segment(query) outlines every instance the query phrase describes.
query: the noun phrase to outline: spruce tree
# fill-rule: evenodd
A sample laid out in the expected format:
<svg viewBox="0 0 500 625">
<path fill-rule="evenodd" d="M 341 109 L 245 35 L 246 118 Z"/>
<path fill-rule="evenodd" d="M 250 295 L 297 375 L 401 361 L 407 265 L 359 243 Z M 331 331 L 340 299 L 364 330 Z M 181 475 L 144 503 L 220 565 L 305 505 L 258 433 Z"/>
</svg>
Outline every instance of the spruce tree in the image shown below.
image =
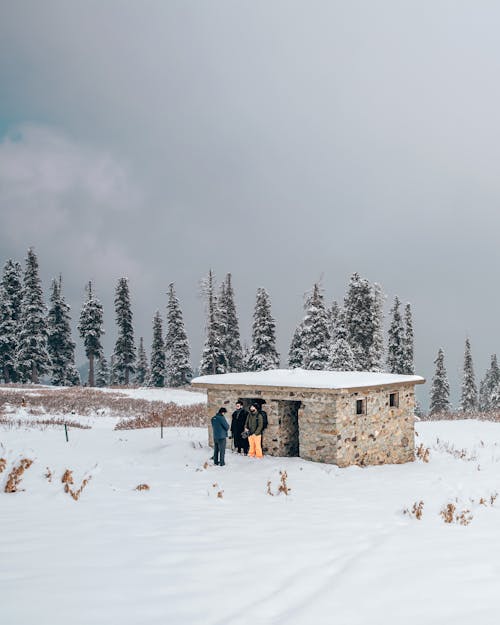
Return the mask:
<svg viewBox="0 0 500 625">
<path fill-rule="evenodd" d="M 167 331 L 165 340 L 166 356 L 166 373 L 169 386 L 176 387 L 187 385 L 193 377 L 193 373 L 190 362 L 190 349 L 180 304 L 175 291 L 174 282 L 169 285 L 167 309 Z"/>
<path fill-rule="evenodd" d="M 465 344 L 463 376 L 460 407 L 461 412 L 472 413 L 477 410 L 478 406 L 477 388 L 476 387 L 471 350 L 470 341 L 467 337 Z"/>
<path fill-rule="evenodd" d="M 21 310 L 22 300 L 22 269 L 19 263 L 10 259 L 5 263 L 0 288 L 4 291 L 3 300 L 6 306 L 11 310 L 8 316 L 12 321 L 11 331 L 15 341 L 15 353 L 13 358 L 8 367 L 9 382 L 17 382 L 20 378 L 18 371 L 17 360 L 17 348 L 20 331 Z M 5 317 L 6 312 L 4 309 L 4 323 L 7 317 Z"/>
<path fill-rule="evenodd" d="M 110 383 L 110 373 L 108 364 L 107 360 L 103 354 L 98 361 L 95 383 L 96 387 L 107 387 Z"/>
<path fill-rule="evenodd" d="M 440 348 L 434 362 L 435 366 L 435 371 L 432 384 L 430 403 L 430 415 L 437 415 L 441 413 L 447 413 L 451 411 L 451 406 L 449 398 L 450 390 L 447 374 L 444 362 L 444 351 Z"/>
<path fill-rule="evenodd" d="M 118 375 L 116 369 L 115 357 L 113 353 L 110 357 L 109 372 L 109 385 L 112 386 L 116 386 L 118 383 Z"/>
<path fill-rule="evenodd" d="M 12 310 L 9 299 L 2 284 L 0 284 L 0 378 L 6 383 L 13 382 L 16 377 L 16 362 L 17 340 L 16 335 L 17 325 L 14 320 Z"/>
<path fill-rule="evenodd" d="M 234 298 L 234 291 L 232 285 L 232 278 L 231 273 L 228 273 L 221 287 L 220 294 L 218 300 L 218 309 L 220 317 L 221 329 L 224 329 L 224 343 L 223 347 L 227 360 L 227 372 L 238 372 L 243 370 L 243 355 L 240 337 L 239 325 Z"/>
<path fill-rule="evenodd" d="M 149 370 L 148 363 L 143 337 L 140 337 L 139 346 L 137 356 L 137 364 L 136 368 L 135 379 L 136 383 L 140 385 L 144 385 L 148 379 L 149 375 Z"/>
<path fill-rule="evenodd" d="M 384 311 L 383 313 L 385 296 L 381 287 L 378 283 L 374 283 L 371 289 L 372 332 L 373 331 L 371 344 L 369 348 L 369 370 L 375 372 L 383 371 L 384 347 L 384 334 L 383 329 Z"/>
<path fill-rule="evenodd" d="M 372 351 L 375 330 L 374 321 L 374 310 L 375 304 L 372 288 L 367 280 L 360 277 L 358 273 L 354 273 L 350 280 L 344 304 L 347 334 L 347 340 L 354 354 L 357 370 L 368 371 L 372 368 L 374 355 Z"/>
<path fill-rule="evenodd" d="M 392 319 L 390 324 L 389 333 L 387 357 L 387 368 L 390 373 L 399 374 L 403 373 L 404 361 L 405 354 L 404 351 L 405 347 L 404 342 L 404 332 L 400 309 L 400 301 L 398 297 L 395 297 L 393 306 L 391 310 Z"/>
<path fill-rule="evenodd" d="M 334 339 L 331 345 L 329 354 L 328 369 L 335 371 L 351 371 L 356 370 L 356 361 L 353 352 L 347 339 L 348 334 L 346 329 L 345 312 L 343 309 L 338 309 Z"/>
<path fill-rule="evenodd" d="M 31 247 L 27 256 L 23 282 L 21 312 L 18 341 L 18 352 L 17 359 L 20 378 L 22 382 L 38 383 L 40 376 L 46 374 L 49 369 L 49 357 L 47 349 L 47 338 L 46 307 L 43 301 L 43 295 L 41 283 L 39 276 L 38 260 L 34 251 Z"/>
<path fill-rule="evenodd" d="M 151 387 L 164 387 L 165 385 L 166 364 L 165 351 L 165 345 L 163 337 L 163 322 L 159 311 L 156 311 L 153 320 L 153 337 L 151 349 L 150 368 L 150 374 L 148 384 Z"/>
<path fill-rule="evenodd" d="M 302 368 L 304 365 L 304 356 L 302 336 L 303 330 L 303 322 L 301 322 L 295 330 L 290 347 L 288 355 L 288 368 Z"/>
<path fill-rule="evenodd" d="M 203 284 L 203 291 L 206 298 L 207 321 L 206 322 L 206 338 L 201 361 L 199 369 L 200 375 L 220 374 L 227 372 L 227 360 L 224 348 L 224 337 L 221 332 L 221 320 L 218 312 L 217 299 L 215 295 L 215 279 L 212 271 L 210 270 L 207 278 Z"/>
<path fill-rule="evenodd" d="M 329 330 L 330 320 L 324 304 L 324 299 L 318 284 L 314 284 L 313 290 L 306 302 L 306 312 L 303 324 L 302 342 L 304 366 L 305 369 L 314 370 L 326 370 L 329 358 L 330 331 Z"/>
<path fill-rule="evenodd" d="M 78 326 L 78 330 L 83 341 L 86 355 L 89 361 L 88 386 L 94 387 L 94 366 L 95 358 L 102 358 L 102 347 L 101 338 L 104 333 L 103 326 L 103 309 L 100 301 L 94 297 L 92 289 L 92 283 L 89 282 L 87 288 L 87 298 L 82 308 Z"/>
<path fill-rule="evenodd" d="M 133 314 L 131 309 L 128 279 L 124 277 L 119 279 L 115 293 L 115 318 L 118 329 L 118 334 L 114 349 L 115 363 L 115 367 L 119 384 L 127 386 L 135 370 L 134 364 L 136 356 L 136 349 L 134 339 L 133 318 Z"/>
<path fill-rule="evenodd" d="M 265 289 L 259 288 L 257 291 L 255 308 L 253 317 L 252 334 L 252 345 L 248 363 L 249 370 L 254 371 L 275 369 L 279 367 L 279 355 L 276 349 L 275 321 L 271 313 L 271 305 L 269 295 Z"/>
<path fill-rule="evenodd" d="M 338 302 L 334 300 L 328 312 L 329 316 L 329 328 L 330 338 L 332 342 L 333 342 L 337 324 L 338 316 L 340 309 Z"/>
<path fill-rule="evenodd" d="M 498 410 L 499 406 L 494 398 L 498 395 L 496 392 L 500 385 L 500 370 L 499 368 L 496 354 L 491 355 L 490 366 L 480 384 L 479 403 L 479 409 L 484 412 L 488 412 L 494 410 Z"/>
<path fill-rule="evenodd" d="M 402 374 L 413 375 L 415 371 L 414 368 L 414 338 L 411 306 L 408 302 L 405 307 L 404 316 L 403 352 L 403 355 L 401 371 Z"/>
<path fill-rule="evenodd" d="M 70 308 L 65 301 L 62 291 L 62 278 L 58 280 L 53 279 L 51 287 L 50 306 L 47 321 L 48 334 L 47 345 L 50 358 L 51 382 L 57 386 L 74 385 L 80 383 L 79 375 L 76 369 L 74 356 L 75 345 L 71 337 L 71 327 Z"/>
</svg>

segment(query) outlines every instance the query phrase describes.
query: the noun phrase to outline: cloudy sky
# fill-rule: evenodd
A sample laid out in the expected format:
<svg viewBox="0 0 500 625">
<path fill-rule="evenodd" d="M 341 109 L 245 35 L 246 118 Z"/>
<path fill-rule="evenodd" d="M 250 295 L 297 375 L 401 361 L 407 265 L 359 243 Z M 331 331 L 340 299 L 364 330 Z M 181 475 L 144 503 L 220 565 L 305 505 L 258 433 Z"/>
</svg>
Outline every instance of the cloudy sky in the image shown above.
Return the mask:
<svg viewBox="0 0 500 625">
<path fill-rule="evenodd" d="M 137 331 L 149 342 L 152 314 L 165 308 L 167 284 L 174 280 L 183 306 L 195 364 L 199 359 L 203 336 L 203 306 L 199 296 L 199 280 L 211 266 L 219 278 L 232 271 L 244 338 L 248 339 L 255 292 L 262 285 L 271 293 L 280 349 L 285 356 L 293 330 L 301 315 L 303 293 L 321 278 L 327 300 L 342 298 L 348 278 L 355 271 L 382 284 L 390 301 L 396 294 L 414 305 L 417 371 L 430 379 L 437 348 L 443 346 L 456 398 L 466 334 L 471 338 L 477 373 L 482 376 L 491 352 L 500 350 L 500 292 L 496 284 L 499 257 L 500 193 L 500 7 L 497 2 L 423 1 L 182 1 L 104 2 L 31 1 L 0 2 L 0 262 L 12 257 L 23 261 L 29 246 L 36 247 L 46 288 L 51 278 L 62 271 L 67 298 L 78 315 L 85 282 L 91 279 L 105 307 L 108 353 L 113 348 L 113 293 L 117 279 L 125 274 L 130 280 Z"/>
</svg>

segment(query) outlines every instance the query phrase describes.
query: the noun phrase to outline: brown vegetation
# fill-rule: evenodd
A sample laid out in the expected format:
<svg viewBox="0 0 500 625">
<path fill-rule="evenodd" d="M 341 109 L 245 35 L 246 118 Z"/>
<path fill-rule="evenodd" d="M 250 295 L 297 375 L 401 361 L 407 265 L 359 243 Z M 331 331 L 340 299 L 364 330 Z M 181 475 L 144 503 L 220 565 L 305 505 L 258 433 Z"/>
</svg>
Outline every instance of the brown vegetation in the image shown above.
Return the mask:
<svg viewBox="0 0 500 625">
<path fill-rule="evenodd" d="M 17 466 L 13 468 L 8 476 L 4 491 L 6 493 L 13 493 L 18 492 L 18 488 L 21 481 L 24 473 L 33 463 L 32 459 L 23 458 Z"/>
<path fill-rule="evenodd" d="M 0 473 L 1 473 L 5 470 L 7 462 L 5 458 L 0 458 Z"/>
<path fill-rule="evenodd" d="M 423 515 L 424 501 L 414 502 L 412 509 L 411 510 L 407 509 L 404 510 L 403 513 L 408 515 L 419 520 L 421 520 Z"/>
<path fill-rule="evenodd" d="M 84 479 L 81 484 L 79 489 L 73 490 L 70 486 L 74 484 L 74 482 L 72 474 L 72 470 L 66 469 L 63 475 L 61 480 L 64 485 L 64 492 L 68 493 L 76 502 L 78 500 L 82 492 L 92 477 L 90 476 Z"/>
<path fill-rule="evenodd" d="M 451 411 L 453 412 L 441 412 L 433 414 L 434 415 L 426 414 L 421 416 L 419 420 L 426 421 L 455 420 L 475 419 L 483 421 L 487 421 L 500 422 L 500 411 L 484 412 L 477 411 L 473 412 Z"/>
<path fill-rule="evenodd" d="M 428 463 L 430 458 L 430 449 L 428 448 L 424 448 L 424 444 L 420 444 L 418 448 L 416 450 L 416 456 L 423 461 L 423 462 Z"/>
<path fill-rule="evenodd" d="M 150 486 L 148 484 L 144 483 L 137 485 L 134 490 L 139 491 L 143 491 L 150 490 Z"/>
</svg>

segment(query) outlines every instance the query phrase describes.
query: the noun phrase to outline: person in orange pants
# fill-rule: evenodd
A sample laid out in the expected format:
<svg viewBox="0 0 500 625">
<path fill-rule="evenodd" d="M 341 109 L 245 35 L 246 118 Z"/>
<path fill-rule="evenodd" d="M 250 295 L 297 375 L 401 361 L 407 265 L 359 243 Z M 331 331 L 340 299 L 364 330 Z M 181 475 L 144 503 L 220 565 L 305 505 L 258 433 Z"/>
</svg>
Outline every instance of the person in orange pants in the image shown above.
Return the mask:
<svg viewBox="0 0 500 625">
<path fill-rule="evenodd" d="M 262 458 L 263 456 L 261 443 L 263 424 L 263 417 L 257 405 L 251 404 L 245 425 L 245 429 L 248 433 L 249 449 L 248 456 L 253 457 Z"/>
</svg>

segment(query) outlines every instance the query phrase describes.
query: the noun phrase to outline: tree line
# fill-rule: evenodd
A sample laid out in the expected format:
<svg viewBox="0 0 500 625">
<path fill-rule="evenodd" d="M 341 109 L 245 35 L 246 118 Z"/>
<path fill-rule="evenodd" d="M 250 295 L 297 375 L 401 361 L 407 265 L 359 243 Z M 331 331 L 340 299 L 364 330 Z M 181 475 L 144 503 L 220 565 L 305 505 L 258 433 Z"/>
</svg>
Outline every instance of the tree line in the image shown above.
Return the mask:
<svg viewBox="0 0 500 625">
<path fill-rule="evenodd" d="M 390 322 L 386 341 L 384 337 L 384 294 L 379 284 L 372 284 L 355 272 L 350 279 L 342 305 L 335 301 L 328 307 L 320 283 L 315 284 L 304 300 L 304 315 L 293 334 L 287 360 L 288 367 L 315 370 L 334 370 L 385 371 L 404 374 L 414 374 L 414 346 L 411 304 L 403 306 L 396 296 L 390 312 Z M 0 377 L 3 382 L 39 383 L 40 378 L 48 376 L 53 385 L 76 385 L 81 383 L 75 364 L 75 343 L 72 338 L 70 308 L 64 298 L 62 277 L 52 279 L 48 311 L 44 301 L 36 252 L 29 248 L 24 269 L 10 258 L 5 264 L 0 285 Z M 142 337 L 136 342 L 128 279 L 119 278 L 115 291 L 115 317 L 117 336 L 113 352 L 108 361 L 103 352 L 103 308 L 94 291 L 92 283 L 88 283 L 77 327 L 89 363 L 88 386 L 124 385 L 181 386 L 189 383 L 194 374 L 190 359 L 190 349 L 180 304 L 173 282 L 169 285 L 166 310 L 166 333 L 160 311 L 155 312 L 152 323 L 152 344 L 148 354 Z M 206 306 L 206 336 L 198 371 L 200 375 L 273 369 L 280 367 L 280 356 L 276 347 L 276 323 L 272 314 L 270 296 L 264 288 L 258 288 L 253 316 L 250 347 L 241 341 L 231 273 L 227 274 L 218 288 L 212 270 L 203 283 L 203 293 Z"/>
</svg>

